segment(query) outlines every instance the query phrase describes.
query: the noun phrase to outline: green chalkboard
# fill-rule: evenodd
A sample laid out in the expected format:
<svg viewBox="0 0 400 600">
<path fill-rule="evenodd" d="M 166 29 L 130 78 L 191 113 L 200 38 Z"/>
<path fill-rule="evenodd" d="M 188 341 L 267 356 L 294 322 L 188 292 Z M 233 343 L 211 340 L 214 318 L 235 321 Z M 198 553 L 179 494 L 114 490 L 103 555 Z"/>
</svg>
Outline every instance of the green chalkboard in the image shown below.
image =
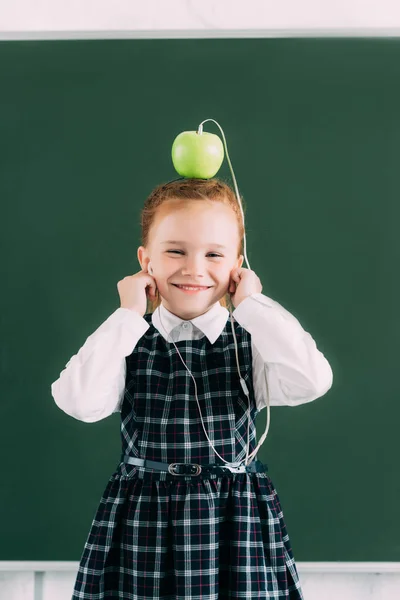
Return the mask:
<svg viewBox="0 0 400 600">
<path fill-rule="evenodd" d="M 53 402 L 50 385 L 92 332 L 119 306 L 117 281 L 140 270 L 136 252 L 140 243 L 139 212 L 152 187 L 176 177 L 170 158 L 171 143 L 180 131 L 196 128 L 206 118 L 214 118 L 223 126 L 240 191 L 246 201 L 247 251 L 250 265 L 263 282 L 263 291 L 295 315 L 330 362 L 334 375 L 333 387 L 322 399 L 297 407 L 272 407 L 270 435 L 259 452 L 279 493 L 297 561 L 400 561 L 398 501 L 400 495 L 398 429 L 400 410 L 398 383 L 400 323 L 399 315 L 400 205 L 400 39 L 150 39 L 5 42 L 0 43 L 0 100 L 1 296 L 0 509 L 2 516 L 0 560 L 79 560 L 99 499 L 120 457 L 119 414 L 90 425 L 65 415 Z M 264 431 L 266 410 L 257 417 L 258 436 Z M 218 176 L 231 181 L 226 161 Z M 219 134 L 214 123 L 204 129 Z"/>
</svg>

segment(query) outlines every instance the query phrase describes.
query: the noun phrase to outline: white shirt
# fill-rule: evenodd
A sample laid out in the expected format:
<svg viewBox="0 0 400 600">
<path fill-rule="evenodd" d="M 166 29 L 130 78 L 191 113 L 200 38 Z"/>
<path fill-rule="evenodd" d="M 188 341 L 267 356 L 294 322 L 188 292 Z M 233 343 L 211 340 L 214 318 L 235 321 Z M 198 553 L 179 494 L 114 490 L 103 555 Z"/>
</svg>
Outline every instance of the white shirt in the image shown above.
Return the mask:
<svg viewBox="0 0 400 600">
<path fill-rule="evenodd" d="M 311 335 L 304 330 L 296 318 L 275 301 L 261 293 L 255 293 L 243 300 L 232 313 L 236 321 L 251 334 L 253 381 L 256 405 L 259 411 L 266 406 L 267 393 L 265 375 L 267 379 L 271 406 L 283 405 L 294 406 L 310 402 L 324 395 L 332 386 L 333 376 L 330 364 L 318 349 Z M 52 395 L 58 407 L 71 416 L 81 421 L 92 422 L 98 421 L 120 410 L 125 391 L 126 367 L 125 357 L 131 354 L 139 340 L 150 326 L 138 312 L 119 307 L 86 341 L 77 354 L 72 357 L 58 378 L 51 386 Z M 168 342 L 172 343 L 164 332 L 164 326 L 174 341 L 199 339 L 206 335 L 212 344 L 219 337 L 229 318 L 229 311 L 217 302 L 205 313 L 189 321 L 183 320 L 170 312 L 162 304 L 152 313 L 152 324 Z M 160 311 L 163 327 L 160 322 Z"/>
</svg>

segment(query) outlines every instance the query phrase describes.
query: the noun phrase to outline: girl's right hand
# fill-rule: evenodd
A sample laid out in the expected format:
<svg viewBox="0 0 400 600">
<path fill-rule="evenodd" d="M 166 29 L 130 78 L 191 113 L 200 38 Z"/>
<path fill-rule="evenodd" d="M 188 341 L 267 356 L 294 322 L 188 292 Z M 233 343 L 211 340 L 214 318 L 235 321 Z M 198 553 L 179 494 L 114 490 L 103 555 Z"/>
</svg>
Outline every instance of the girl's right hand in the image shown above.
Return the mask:
<svg viewBox="0 0 400 600">
<path fill-rule="evenodd" d="M 147 303 L 147 298 L 152 301 L 155 301 L 156 297 L 157 286 L 155 280 L 147 271 L 142 270 L 135 274 L 126 277 L 117 283 L 117 287 L 120 298 L 121 308 L 127 308 L 135 311 L 142 316 L 146 313 Z"/>
</svg>

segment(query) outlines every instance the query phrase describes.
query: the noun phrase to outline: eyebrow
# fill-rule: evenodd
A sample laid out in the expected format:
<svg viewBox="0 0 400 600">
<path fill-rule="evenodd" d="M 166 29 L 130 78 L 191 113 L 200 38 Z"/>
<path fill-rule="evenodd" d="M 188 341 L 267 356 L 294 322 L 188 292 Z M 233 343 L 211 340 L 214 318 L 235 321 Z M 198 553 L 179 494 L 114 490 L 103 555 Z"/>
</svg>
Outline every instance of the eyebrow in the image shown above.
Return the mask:
<svg viewBox="0 0 400 600">
<path fill-rule="evenodd" d="M 185 245 L 186 242 L 182 241 L 173 240 L 170 240 L 162 242 L 164 244 L 180 244 Z M 209 243 L 204 245 L 208 247 L 213 246 L 223 249 L 226 249 L 226 247 L 220 244 L 214 243 Z"/>
</svg>

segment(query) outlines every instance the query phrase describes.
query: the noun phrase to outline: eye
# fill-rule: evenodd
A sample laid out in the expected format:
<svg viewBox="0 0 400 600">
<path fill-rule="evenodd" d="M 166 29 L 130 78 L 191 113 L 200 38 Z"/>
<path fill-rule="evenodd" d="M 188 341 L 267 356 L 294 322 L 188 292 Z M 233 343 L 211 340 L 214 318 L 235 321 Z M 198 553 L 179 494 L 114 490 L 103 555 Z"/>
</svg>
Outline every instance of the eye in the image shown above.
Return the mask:
<svg viewBox="0 0 400 600">
<path fill-rule="evenodd" d="M 180 251 L 174 250 L 170 250 L 166 252 L 175 253 L 183 253 Z M 214 256 L 218 257 L 222 257 L 221 255 L 214 253 L 209 253 L 207 254 L 212 254 Z"/>
</svg>

